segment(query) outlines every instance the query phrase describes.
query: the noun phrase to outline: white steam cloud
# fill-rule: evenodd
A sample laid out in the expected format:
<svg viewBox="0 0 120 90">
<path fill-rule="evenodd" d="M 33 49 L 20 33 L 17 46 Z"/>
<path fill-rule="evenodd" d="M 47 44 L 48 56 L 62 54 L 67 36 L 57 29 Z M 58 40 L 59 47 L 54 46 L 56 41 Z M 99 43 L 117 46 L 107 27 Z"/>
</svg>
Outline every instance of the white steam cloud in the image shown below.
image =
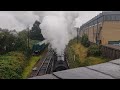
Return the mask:
<svg viewBox="0 0 120 90">
<path fill-rule="evenodd" d="M 53 49 L 56 50 L 57 54 L 59 55 L 63 54 L 64 50 L 70 39 L 74 38 L 76 35 L 76 28 L 79 28 L 82 23 L 81 21 L 86 22 L 88 20 L 88 16 L 87 14 L 91 12 L 88 12 L 84 13 L 86 12 L 70 11 L 47 11 L 45 12 L 35 12 L 37 13 L 34 13 L 38 15 L 39 13 L 41 23 L 40 28 L 42 29 L 41 31 L 45 39 L 47 39 L 52 46 Z M 92 14 L 90 17 L 89 15 L 89 19 L 91 19 L 92 18 Z M 98 14 L 96 11 L 96 14 L 94 13 L 96 15 Z M 82 18 L 85 17 L 84 19 Z"/>
<path fill-rule="evenodd" d="M 74 26 L 75 23 L 74 22 L 75 18 L 79 17 L 77 16 L 79 15 L 75 12 L 64 12 L 60 11 L 58 12 L 48 12 L 44 13 L 44 17 L 43 18 L 40 26 L 42 34 L 43 34 L 44 38 L 48 40 L 54 50 L 56 50 L 56 52 L 59 56 L 60 55 L 64 53 L 64 50 L 70 39 L 74 37 L 75 35 L 75 31 L 76 33 Z"/>
<path fill-rule="evenodd" d="M 67 45 L 69 40 L 68 36 L 69 34 L 67 30 L 67 24 L 64 18 L 65 17 L 59 17 L 59 18 L 56 16 L 48 16 L 44 17 L 44 18 L 41 25 L 39 26 L 41 27 L 43 36 L 47 39 L 52 46 L 52 48 L 56 50 L 57 54 L 61 55 L 59 54 L 63 53 L 64 49 L 65 49 L 65 45 Z"/>
</svg>

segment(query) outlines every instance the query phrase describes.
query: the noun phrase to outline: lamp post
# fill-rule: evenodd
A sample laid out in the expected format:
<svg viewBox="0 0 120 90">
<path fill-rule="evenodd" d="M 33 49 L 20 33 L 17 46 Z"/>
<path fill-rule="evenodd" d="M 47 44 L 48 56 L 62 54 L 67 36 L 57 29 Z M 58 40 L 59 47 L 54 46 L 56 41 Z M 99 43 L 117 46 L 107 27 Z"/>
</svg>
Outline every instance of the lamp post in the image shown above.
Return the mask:
<svg viewBox="0 0 120 90">
<path fill-rule="evenodd" d="M 29 36 L 29 25 L 27 28 L 28 33 L 27 31 L 27 52 L 26 53 L 27 57 L 29 57 L 30 53 L 29 41 L 30 41 Z"/>
</svg>

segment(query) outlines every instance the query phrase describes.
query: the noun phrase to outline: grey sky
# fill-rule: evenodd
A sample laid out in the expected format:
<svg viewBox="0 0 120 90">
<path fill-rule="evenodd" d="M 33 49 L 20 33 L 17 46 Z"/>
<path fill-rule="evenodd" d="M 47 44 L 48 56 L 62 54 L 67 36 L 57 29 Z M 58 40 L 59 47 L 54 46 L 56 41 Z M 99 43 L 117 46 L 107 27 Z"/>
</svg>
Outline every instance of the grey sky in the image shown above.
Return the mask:
<svg viewBox="0 0 120 90">
<path fill-rule="evenodd" d="M 35 21 L 36 20 L 42 20 L 40 19 L 44 17 L 44 13 L 52 13 L 49 11 L 50 12 L 46 11 L 0 11 L 0 28 L 15 29 L 18 31 L 20 31 L 24 29 L 28 26 L 32 26 L 32 25 Z M 76 18 L 77 23 L 79 26 L 89 20 L 93 17 L 102 12 L 103 11 L 74 11 L 78 13 L 78 18 Z M 74 12 L 73 10 L 72 12 Z"/>
</svg>

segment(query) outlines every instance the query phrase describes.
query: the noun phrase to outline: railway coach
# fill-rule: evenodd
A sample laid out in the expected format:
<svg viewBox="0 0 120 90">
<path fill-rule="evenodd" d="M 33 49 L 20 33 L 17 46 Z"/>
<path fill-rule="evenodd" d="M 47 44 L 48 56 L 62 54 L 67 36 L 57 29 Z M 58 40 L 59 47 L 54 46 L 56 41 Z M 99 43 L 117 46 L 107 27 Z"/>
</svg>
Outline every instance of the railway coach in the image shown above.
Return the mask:
<svg viewBox="0 0 120 90">
<path fill-rule="evenodd" d="M 48 44 L 47 40 L 44 40 L 40 42 L 33 45 L 32 49 L 33 55 L 39 55 L 42 51 L 43 53 L 43 51 L 48 45 Z"/>
</svg>

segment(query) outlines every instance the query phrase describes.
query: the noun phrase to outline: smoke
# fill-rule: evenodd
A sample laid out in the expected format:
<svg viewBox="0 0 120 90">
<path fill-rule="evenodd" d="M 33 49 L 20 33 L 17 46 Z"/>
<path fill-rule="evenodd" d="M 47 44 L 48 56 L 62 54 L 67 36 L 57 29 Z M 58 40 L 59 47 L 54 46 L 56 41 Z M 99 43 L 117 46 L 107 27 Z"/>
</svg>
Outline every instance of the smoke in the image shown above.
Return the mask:
<svg viewBox="0 0 120 90">
<path fill-rule="evenodd" d="M 42 29 L 41 31 L 45 39 L 47 39 L 50 44 L 51 44 L 53 49 L 56 50 L 57 54 L 59 55 L 63 54 L 64 50 L 66 46 L 69 42 L 69 40 L 70 40 L 76 36 L 77 35 L 76 30 L 76 28 L 80 28 L 81 25 L 99 13 L 99 10 L 98 12 L 90 11 L 49 11 L 43 12 L 45 11 L 41 11 L 39 12 L 34 12 L 34 14 L 39 15 L 40 19 L 39 19 L 41 23 L 40 28 Z"/>
<path fill-rule="evenodd" d="M 71 38 L 75 37 L 76 33 L 75 35 L 76 32 L 74 26 L 75 23 L 74 22 L 75 18 L 78 17 L 78 13 L 74 12 L 68 12 L 60 11 L 56 12 L 58 11 L 54 11 L 52 12 L 49 11 L 41 14 L 44 16 L 40 25 L 42 35 L 43 33 L 44 38 L 48 40 L 48 41 L 51 45 L 54 50 L 56 50 L 56 52 L 59 56 L 60 55 L 64 53 L 64 50 L 70 39 L 73 39 Z"/>
</svg>

